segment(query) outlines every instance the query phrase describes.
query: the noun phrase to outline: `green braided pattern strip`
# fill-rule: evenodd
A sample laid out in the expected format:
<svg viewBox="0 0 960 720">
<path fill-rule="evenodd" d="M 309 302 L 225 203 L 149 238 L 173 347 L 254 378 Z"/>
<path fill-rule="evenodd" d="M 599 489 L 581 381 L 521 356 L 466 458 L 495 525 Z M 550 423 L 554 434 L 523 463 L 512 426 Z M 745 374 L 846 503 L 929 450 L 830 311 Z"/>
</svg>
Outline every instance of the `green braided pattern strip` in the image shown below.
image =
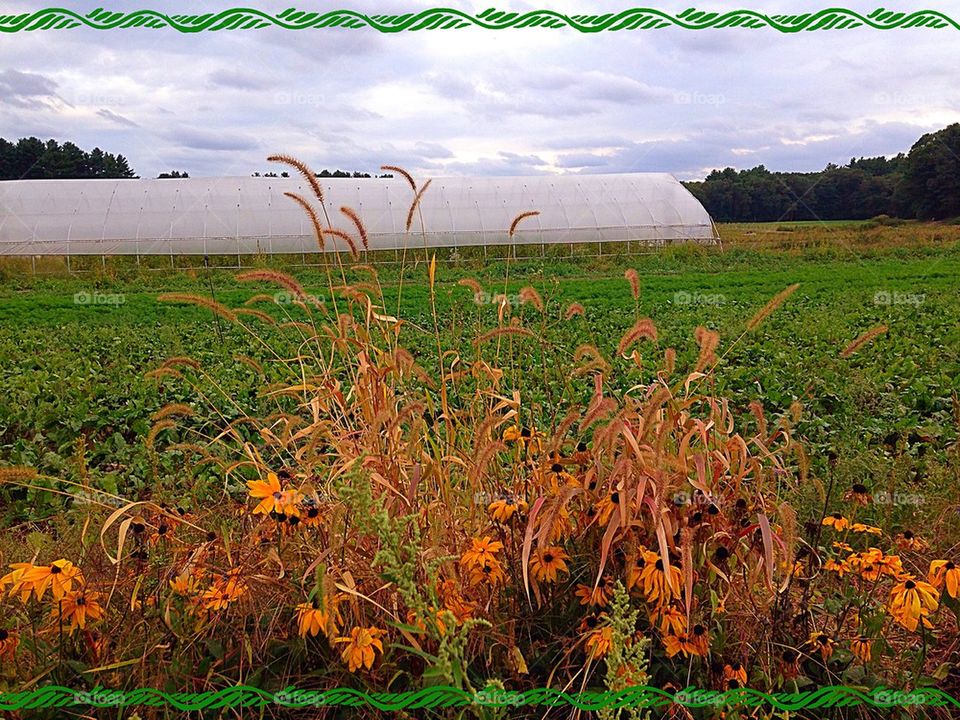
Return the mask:
<svg viewBox="0 0 960 720">
<path fill-rule="evenodd" d="M 253 8 L 234 8 L 196 15 L 174 14 L 148 9 L 123 12 L 97 9 L 84 16 L 67 8 L 47 8 L 15 15 L 0 15 L 0 32 L 59 30 L 82 27 L 99 30 L 135 28 L 170 29 L 185 33 L 227 30 L 247 30 L 274 27 L 290 30 L 317 28 L 368 28 L 384 33 L 426 30 L 447 30 L 474 27 L 491 30 L 518 28 L 572 29 L 584 33 L 626 30 L 648 30 L 676 27 L 688 30 L 727 28 L 768 28 L 784 33 L 824 30 L 840 30 L 864 27 L 882 30 L 911 28 L 960 29 L 960 24 L 942 12 L 931 10 L 897 12 L 880 8 L 867 15 L 843 8 L 832 8 L 811 12 L 770 15 L 746 9 L 723 12 L 708 12 L 691 8 L 675 14 L 653 8 L 631 8 L 616 13 L 568 15 L 549 10 L 510 12 L 491 8 L 474 15 L 457 9 L 435 8 L 397 15 L 366 14 L 346 9 L 323 12 L 309 12 L 291 8 L 275 15 Z"/>
<path fill-rule="evenodd" d="M 853 687 L 831 686 L 795 693 L 765 693 L 749 688 L 718 691 L 689 688 L 673 693 L 656 688 L 640 686 L 618 691 L 589 691 L 569 693 L 549 688 L 540 688 L 523 691 L 487 690 L 473 693 L 451 687 L 439 686 L 398 693 L 369 693 L 349 688 L 321 690 L 303 690 L 292 687 L 275 693 L 257 688 L 241 685 L 214 691 L 169 693 L 147 688 L 122 691 L 97 688 L 83 691 L 61 686 L 51 685 L 23 691 L 0 694 L 0 711 L 21 711 L 41 708 L 94 707 L 166 707 L 182 711 L 192 711 L 245 707 L 255 708 L 276 705 L 293 708 L 328 706 L 371 708 L 388 711 L 464 707 L 468 705 L 568 707 L 586 711 L 621 708 L 657 708 L 675 704 L 691 708 L 718 707 L 766 707 L 786 711 L 862 706 L 885 708 L 916 706 L 960 708 L 960 701 L 938 688 L 920 688 L 910 691 L 876 688 L 867 692 Z"/>
</svg>

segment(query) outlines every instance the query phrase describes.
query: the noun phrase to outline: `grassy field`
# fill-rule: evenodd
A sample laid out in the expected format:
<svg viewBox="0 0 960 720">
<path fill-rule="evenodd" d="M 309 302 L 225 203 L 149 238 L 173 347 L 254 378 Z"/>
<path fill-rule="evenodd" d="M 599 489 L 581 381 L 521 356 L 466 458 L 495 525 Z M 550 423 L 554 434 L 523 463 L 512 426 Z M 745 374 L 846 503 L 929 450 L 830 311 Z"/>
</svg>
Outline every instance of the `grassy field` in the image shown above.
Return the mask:
<svg viewBox="0 0 960 720">
<path fill-rule="evenodd" d="M 608 354 L 639 311 L 658 324 L 661 345 L 675 345 L 683 362 L 695 358 L 694 328 L 701 324 L 722 333 L 721 352 L 743 331 L 745 321 L 774 294 L 794 282 L 802 287 L 763 327 L 730 347 L 714 380 L 717 392 L 731 396 L 742 414 L 750 401 L 760 399 L 773 416 L 785 412 L 795 400 L 807 408 L 799 428 L 818 465 L 831 452 L 839 457 L 838 473 L 870 484 L 921 493 L 939 493 L 956 478 L 945 478 L 940 460 L 957 437 L 955 395 L 960 389 L 959 228 L 934 226 L 870 228 L 858 223 L 803 227 L 789 233 L 770 225 L 723 226 L 724 248 L 677 247 L 636 256 L 531 258 L 484 263 L 470 258 L 438 268 L 438 323 L 452 345 L 468 356 L 473 327 L 496 318 L 495 306 L 476 307 L 470 290 L 456 283 L 464 277 L 476 278 L 488 291 L 513 293 L 530 284 L 545 297 L 558 334 L 547 361 L 562 365 L 581 342 L 592 342 Z M 142 376 L 169 356 L 188 355 L 207 365 L 233 389 L 254 402 L 256 388 L 246 367 L 233 359 L 241 353 L 269 363 L 261 348 L 201 307 L 157 302 L 159 293 L 173 291 L 211 295 L 227 305 L 240 305 L 255 292 L 277 290 L 237 282 L 230 271 L 140 271 L 128 261 L 80 276 L 12 274 L 10 266 L 0 292 L 0 460 L 76 477 L 77 438 L 85 442 L 85 469 L 99 486 L 129 494 L 143 492 L 156 481 L 144 442 L 153 412 L 176 397 Z M 424 359 L 437 353 L 431 334 L 414 328 L 431 328 L 422 261 L 408 268 L 402 291 L 396 266 L 379 268 L 390 312 L 401 292 L 400 315 L 413 321 L 403 340 Z M 882 323 L 890 332 L 847 361 L 838 353 L 859 334 Z M 328 279 L 318 268 L 293 270 L 308 291 L 324 298 Z M 20 519 L 56 510 L 25 496 L 10 512 Z M 552 389 L 530 382 L 524 389 L 534 403 L 550 409 Z M 628 267 L 637 268 L 642 285 L 638 308 L 622 275 Z M 556 320 L 571 301 L 584 305 L 586 320 Z M 636 370 L 617 374 L 620 390 L 650 377 Z M 185 470 L 168 466 L 161 471 L 167 482 Z M 523 357 L 514 357 L 513 368 L 522 376 Z"/>
<path fill-rule="evenodd" d="M 960 423 L 960 226 L 840 223 L 725 226 L 722 247 L 678 246 L 630 255 L 621 247 L 552 249 L 544 258 L 528 247 L 515 260 L 477 252 L 440 252 L 434 274 L 422 251 L 409 253 L 407 266 L 291 268 L 315 312 L 291 301 L 295 282 L 274 271 L 281 258 L 249 258 L 258 282 L 245 282 L 232 271 L 89 258 L 67 269 L 56 260 L 0 262 L 0 679 L 0 691 L 34 685 L 214 691 L 235 685 L 396 692 L 446 685 L 469 696 L 481 689 L 680 687 L 798 691 L 828 685 L 960 688 L 958 442 Z M 500 712 L 476 707 L 432 716 L 502 718 Z M 264 717 L 292 717 L 280 708 L 264 708 Z M 857 708 L 835 718 L 871 717 Z"/>
</svg>

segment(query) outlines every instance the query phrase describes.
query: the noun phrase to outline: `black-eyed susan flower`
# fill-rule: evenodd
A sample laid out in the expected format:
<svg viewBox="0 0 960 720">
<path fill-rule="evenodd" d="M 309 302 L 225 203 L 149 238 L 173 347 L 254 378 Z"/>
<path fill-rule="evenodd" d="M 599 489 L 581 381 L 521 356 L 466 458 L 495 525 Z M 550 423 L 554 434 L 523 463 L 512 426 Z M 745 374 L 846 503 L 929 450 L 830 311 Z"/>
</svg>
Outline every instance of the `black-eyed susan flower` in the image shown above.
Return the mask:
<svg viewBox="0 0 960 720">
<path fill-rule="evenodd" d="M 0 592 L 4 591 L 7 585 L 9 585 L 9 596 L 11 597 L 19 595 L 21 602 L 26 603 L 29 599 L 33 589 L 33 585 L 25 580 L 25 576 L 27 571 L 33 568 L 32 563 L 14 563 L 9 566 L 11 571 L 2 577 L 0 577 Z"/>
<path fill-rule="evenodd" d="M 26 570 L 22 577 L 24 583 L 30 584 L 37 600 L 41 600 L 47 589 L 50 588 L 54 600 L 59 601 L 68 593 L 84 584 L 84 579 L 80 569 L 71 562 L 64 559 L 59 559 L 47 566 L 34 566 Z"/>
<path fill-rule="evenodd" d="M 849 501 L 862 505 L 868 505 L 872 499 L 868 488 L 864 485 L 860 483 L 854 483 L 849 490 L 845 493 L 844 498 Z"/>
<path fill-rule="evenodd" d="M 798 677 L 800 673 L 799 661 L 800 659 L 800 654 L 796 649 L 788 648 L 782 651 L 780 658 L 780 671 L 784 679 L 793 679 Z"/>
<path fill-rule="evenodd" d="M 580 598 L 580 604 L 588 606 L 606 607 L 609 603 L 611 588 L 610 577 L 604 576 L 599 579 L 596 588 L 583 584 L 578 584 L 575 591 L 575 595 Z"/>
<path fill-rule="evenodd" d="M 675 564 L 671 564 L 668 573 L 662 559 L 658 557 L 654 563 L 646 563 L 640 577 L 640 583 L 642 591 L 648 602 L 656 604 L 667 604 L 674 598 L 679 598 L 681 594 L 682 574 L 680 570 Z"/>
<path fill-rule="evenodd" d="M 248 488 L 250 497 L 260 501 L 253 511 L 254 514 L 264 514 L 277 513 L 282 511 L 284 497 L 277 473 L 269 472 L 266 480 L 251 480 L 246 483 Z"/>
<path fill-rule="evenodd" d="M 306 527 L 319 526 L 322 522 L 321 510 L 317 504 L 307 499 L 301 505 L 300 522 Z"/>
<path fill-rule="evenodd" d="M 608 653 L 612 646 L 612 627 L 605 625 L 592 630 L 588 635 L 585 642 L 585 648 L 590 656 L 594 658 L 602 658 Z"/>
<path fill-rule="evenodd" d="M 878 536 L 882 535 L 882 529 L 880 528 L 862 523 L 851 523 L 850 529 L 855 533 L 861 533 L 872 534 Z"/>
<path fill-rule="evenodd" d="M 174 578 L 169 581 L 170 587 L 176 593 L 188 597 L 194 597 L 198 595 L 200 587 L 202 572 L 195 569 L 186 568 Z"/>
<path fill-rule="evenodd" d="M 456 582 L 452 579 L 448 579 L 438 584 L 438 595 L 443 603 L 445 609 L 453 613 L 459 622 L 463 622 L 471 618 L 474 610 L 474 605 L 468 601 L 464 599 Z"/>
<path fill-rule="evenodd" d="M 473 586 L 488 585 L 494 587 L 504 584 L 507 578 L 506 574 L 499 561 L 495 560 L 485 565 L 479 566 L 474 566 L 470 569 L 469 584 Z"/>
<path fill-rule="evenodd" d="M 823 518 L 822 525 L 824 526 L 831 527 L 838 532 L 845 530 L 850 526 L 850 522 L 840 513 L 833 513 Z"/>
<path fill-rule="evenodd" d="M 919 537 L 911 530 L 907 529 L 897 534 L 895 541 L 900 548 L 905 550 L 920 551 L 927 549 L 929 547 L 927 543 Z"/>
<path fill-rule="evenodd" d="M 960 569 L 952 561 L 944 560 L 935 560 L 930 563 L 928 574 L 928 578 L 929 584 L 938 590 L 945 590 L 950 597 L 955 599 L 960 598 Z"/>
<path fill-rule="evenodd" d="M 869 638 L 862 636 L 858 636 L 850 640 L 850 650 L 852 654 L 865 664 L 871 661 L 872 657 L 872 643 Z"/>
<path fill-rule="evenodd" d="M 511 494 L 502 494 L 488 506 L 488 511 L 494 521 L 506 523 L 518 513 L 526 512 L 527 508 L 527 503 L 523 500 Z"/>
<path fill-rule="evenodd" d="M 536 580 L 542 582 L 556 582 L 560 573 L 565 573 L 568 569 L 565 561 L 570 558 L 561 547 L 550 546 L 536 551 L 530 559 L 530 571 Z"/>
<path fill-rule="evenodd" d="M 815 631 L 810 633 L 807 644 L 811 652 L 818 652 L 825 662 L 831 657 L 834 651 L 834 641 L 830 636 L 823 632 Z"/>
<path fill-rule="evenodd" d="M 460 559 L 461 566 L 468 570 L 475 568 L 481 568 L 498 562 L 497 555 L 503 548 L 503 544 L 495 540 L 488 536 L 481 538 L 473 538 L 469 549 L 463 553 Z"/>
<path fill-rule="evenodd" d="M 830 558 L 824 564 L 824 569 L 828 571 L 835 572 L 841 579 L 850 569 L 850 565 L 845 561 L 840 561 Z"/>
<path fill-rule="evenodd" d="M 240 578 L 240 568 L 233 568 L 226 573 L 218 577 L 211 587 L 204 592 L 201 597 L 204 609 L 214 611 L 226 609 L 232 603 L 237 601 L 247 593 L 248 588 L 246 583 Z"/>
<path fill-rule="evenodd" d="M 336 594 L 332 597 L 324 596 L 315 596 L 311 601 L 299 604 L 297 608 L 297 620 L 300 637 L 315 636 L 322 631 L 330 639 L 335 637 L 342 622 L 342 618 L 339 611 L 339 604 L 342 598 L 341 594 Z"/>
<path fill-rule="evenodd" d="M 656 608 L 651 612 L 650 617 L 651 623 L 656 624 L 662 633 L 667 634 L 679 635 L 685 632 L 687 624 L 686 619 L 686 615 L 677 607 L 673 605 L 664 605 Z"/>
<path fill-rule="evenodd" d="M 911 631 L 916 630 L 918 624 L 922 621 L 925 627 L 931 628 L 933 624 L 926 618 L 936 611 L 939 605 L 936 588 L 928 583 L 906 576 L 892 589 L 889 610 L 892 617 L 902 626 Z"/>
<path fill-rule="evenodd" d="M 336 643 L 346 645 L 341 652 L 342 660 L 347 663 L 350 672 L 354 672 L 363 667 L 370 670 L 376 658 L 376 652 L 383 653 L 383 646 L 380 637 L 385 634 L 383 630 L 373 627 L 358 627 L 352 629 L 349 637 L 341 637 L 336 639 Z"/>
<path fill-rule="evenodd" d="M 746 669 L 740 662 L 735 662 L 731 664 L 726 664 L 723 669 L 723 679 L 727 687 L 731 689 L 745 687 L 747 683 L 747 676 Z"/>
<path fill-rule="evenodd" d="M 687 634 L 687 642 L 690 654 L 700 657 L 705 657 L 709 651 L 710 639 L 709 632 L 706 627 L 702 624 L 697 623 L 692 626 Z"/>
<path fill-rule="evenodd" d="M 79 590 L 74 592 L 67 593 L 58 607 L 51 610 L 54 617 L 62 614 L 62 618 L 70 623 L 69 629 L 71 634 L 78 628 L 82 630 L 86 628 L 88 621 L 94 621 L 102 618 L 105 612 L 99 602 L 100 594 L 92 591 Z"/>
</svg>

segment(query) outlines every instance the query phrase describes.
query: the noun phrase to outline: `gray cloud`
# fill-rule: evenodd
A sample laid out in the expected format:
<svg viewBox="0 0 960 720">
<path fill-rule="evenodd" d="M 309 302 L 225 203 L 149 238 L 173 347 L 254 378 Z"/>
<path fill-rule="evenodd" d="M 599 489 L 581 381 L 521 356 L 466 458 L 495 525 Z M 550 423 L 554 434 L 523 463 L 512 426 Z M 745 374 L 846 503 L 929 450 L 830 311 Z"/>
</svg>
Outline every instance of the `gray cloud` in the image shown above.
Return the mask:
<svg viewBox="0 0 960 720">
<path fill-rule="evenodd" d="M 192 128 L 184 128 L 170 132 L 169 139 L 186 148 L 202 150 L 229 151 L 237 151 L 252 150 L 260 147 L 261 143 L 255 138 L 240 133 L 198 129 Z"/>
<path fill-rule="evenodd" d="M 0 72 L 0 102 L 16 107 L 33 109 L 53 106 L 59 98 L 56 93 L 57 83 L 41 74 L 8 69 Z"/>
<path fill-rule="evenodd" d="M 121 115 L 104 108 L 97 111 L 97 115 L 116 124 L 135 128 L 140 126 L 131 120 Z"/>
</svg>

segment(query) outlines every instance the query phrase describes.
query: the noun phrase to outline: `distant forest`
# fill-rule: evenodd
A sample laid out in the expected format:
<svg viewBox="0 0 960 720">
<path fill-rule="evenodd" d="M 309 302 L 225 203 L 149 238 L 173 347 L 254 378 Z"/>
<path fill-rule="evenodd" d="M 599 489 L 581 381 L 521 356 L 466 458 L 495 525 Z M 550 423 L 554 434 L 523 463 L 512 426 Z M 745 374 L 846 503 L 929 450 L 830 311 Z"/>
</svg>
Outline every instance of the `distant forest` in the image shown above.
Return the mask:
<svg viewBox="0 0 960 720">
<path fill-rule="evenodd" d="M 704 205 L 717 222 L 765 222 L 815 220 L 861 220 L 883 215 L 906 219 L 937 220 L 960 217 L 960 126 L 959 122 L 937 132 L 923 135 L 908 152 L 891 158 L 881 157 L 852 159 L 844 166 L 829 164 L 823 171 L 810 173 L 772 172 L 761 165 L 749 170 L 715 170 L 705 180 L 683 183 Z M 25 138 L 12 142 L 0 138 L 0 180 L 55 178 L 131 178 L 137 177 L 124 156 L 107 153 L 97 147 L 88 153 L 71 142 L 42 141 L 36 138 Z M 317 177 L 371 177 L 368 173 L 324 170 Z M 161 174 L 161 178 L 187 178 L 188 172 L 175 171 Z M 253 173 L 254 176 L 276 177 L 275 173 Z"/>
<path fill-rule="evenodd" d="M 684 183 L 717 222 L 758 222 L 814 220 L 861 220 L 883 215 L 906 219 L 939 220 L 960 216 L 960 124 L 953 124 L 939 132 L 923 135 L 906 155 L 901 154 L 889 159 L 884 157 L 853 159 L 845 166 L 829 165 L 821 172 L 807 173 L 772 172 L 761 166 L 739 172 L 731 168 L 713 171 L 704 181 Z"/>
<path fill-rule="evenodd" d="M 135 174 L 124 156 L 111 154 L 96 147 L 88 153 L 69 141 L 61 144 L 54 140 L 42 141 L 37 138 L 32 137 L 10 142 L 0 137 L 0 180 L 25 179 L 127 178 L 134 178 Z"/>
</svg>

